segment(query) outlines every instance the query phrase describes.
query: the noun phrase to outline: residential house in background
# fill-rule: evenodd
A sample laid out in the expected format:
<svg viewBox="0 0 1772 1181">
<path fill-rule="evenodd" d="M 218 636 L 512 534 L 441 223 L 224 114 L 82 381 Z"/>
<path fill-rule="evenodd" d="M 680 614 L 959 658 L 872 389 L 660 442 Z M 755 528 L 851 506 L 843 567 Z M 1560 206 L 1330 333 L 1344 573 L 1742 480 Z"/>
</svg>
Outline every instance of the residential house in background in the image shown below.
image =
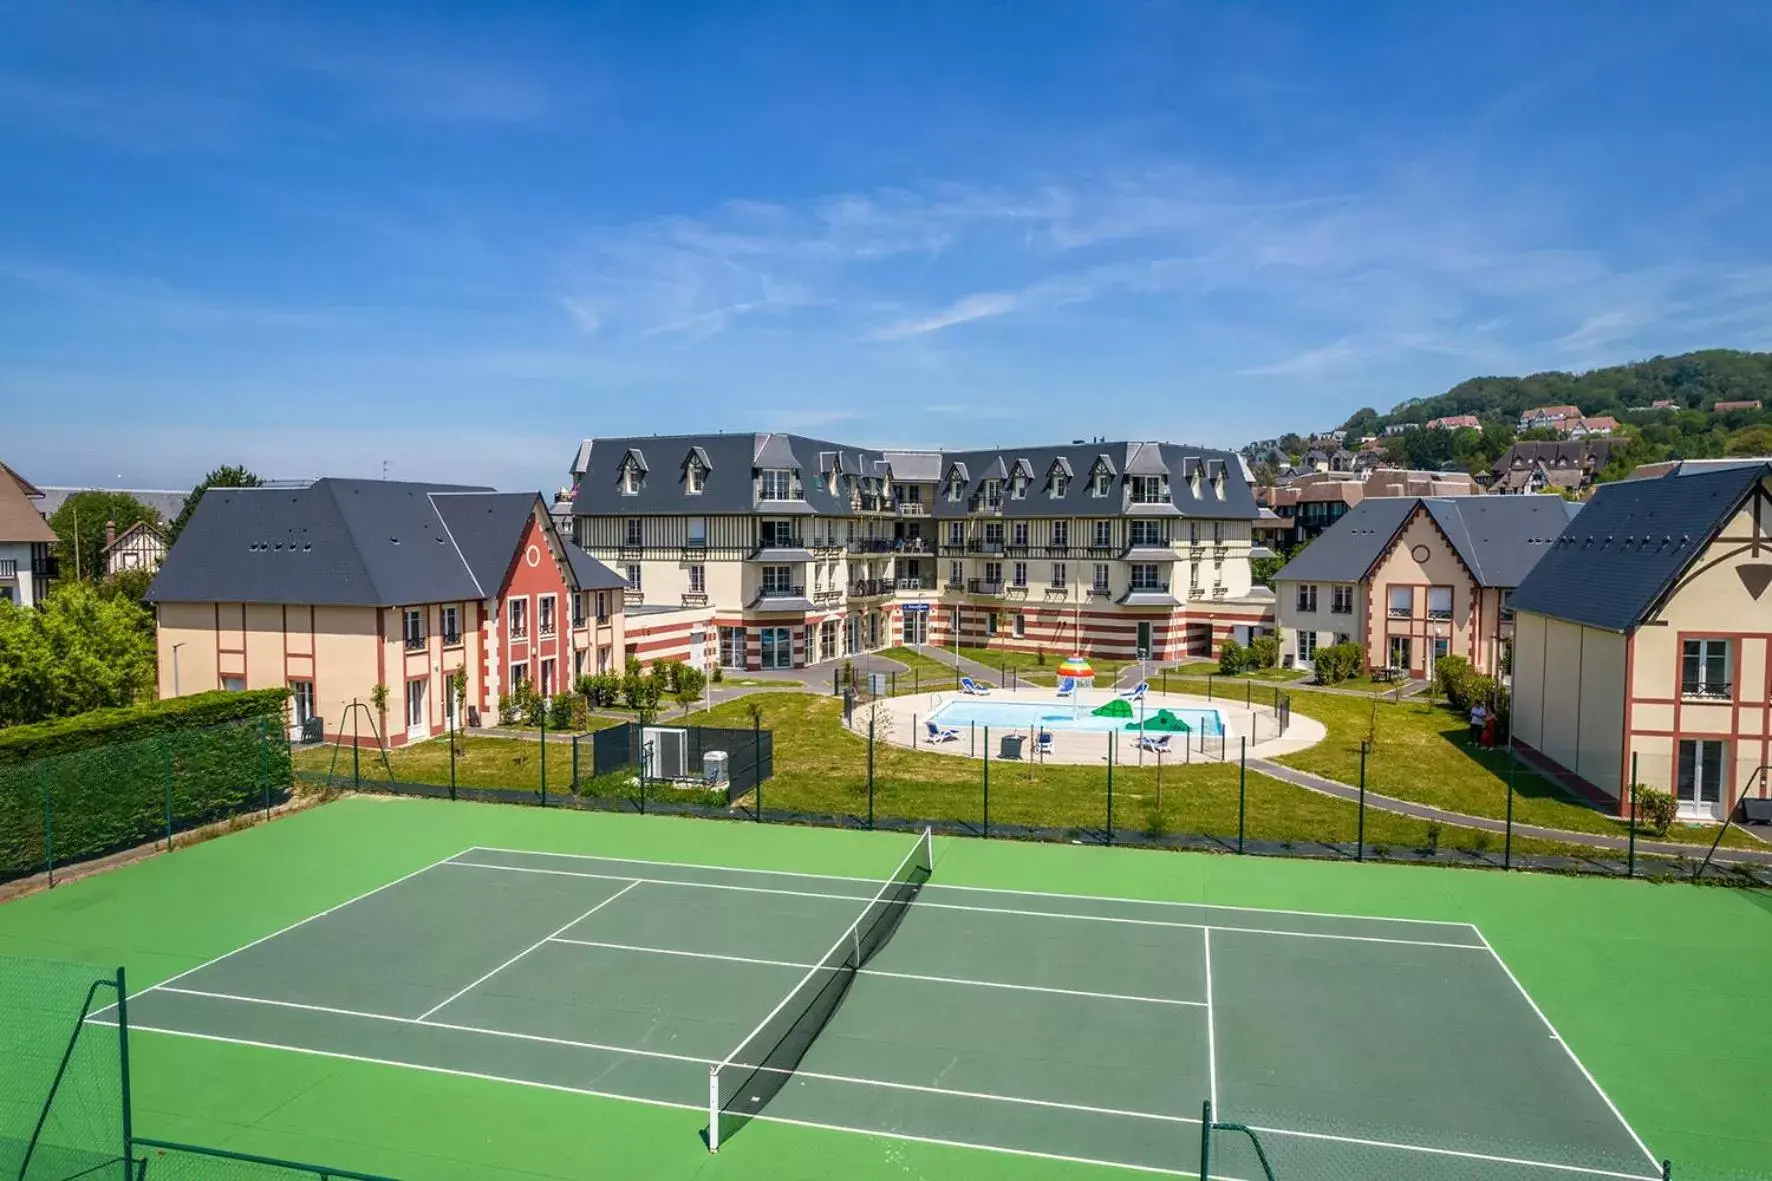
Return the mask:
<svg viewBox="0 0 1772 1181">
<path fill-rule="evenodd" d="M 43 499 L 38 506 L 45 516 L 51 516 L 72 496 L 81 492 L 98 490 L 128 495 L 156 513 L 163 524 L 169 524 L 178 517 L 189 495 L 189 490 L 102 488 L 89 486 L 43 485 Z"/>
<path fill-rule="evenodd" d="M 106 576 L 115 575 L 128 570 L 156 571 L 164 559 L 166 551 L 164 535 L 160 528 L 146 521 L 139 521 L 119 535 L 114 522 L 106 521 L 105 546 L 101 553 Z"/>
<path fill-rule="evenodd" d="M 1599 438 L 1608 437 L 1617 431 L 1619 425 L 1616 419 L 1610 416 L 1593 416 L 1580 418 L 1567 423 L 1562 433 L 1566 437 L 1572 439 Z"/>
<path fill-rule="evenodd" d="M 302 487 L 210 489 L 173 547 L 148 591 L 158 619 L 159 684 L 162 697 L 219 689 L 289 687 L 293 732 L 370 741 L 376 731 L 396 746 L 464 725 L 497 724 L 501 698 L 523 682 L 548 695 L 570 690 L 575 674 L 620 668 L 624 649 L 621 578 L 561 537 L 539 495 L 458 486 L 324 478 Z M 449 683 L 458 670 L 465 671 L 467 717 L 461 717 Z M 388 716 L 377 715 L 369 706 L 376 684 L 388 687 Z"/>
<path fill-rule="evenodd" d="M 1460 472 L 1435 472 L 1390 468 L 1375 468 L 1363 473 L 1309 473 L 1273 486 L 1257 489 L 1258 504 L 1271 509 L 1279 523 L 1272 528 L 1272 538 L 1286 549 L 1316 538 L 1363 500 L 1375 496 L 1452 496 L 1477 494 L 1480 490 L 1473 478 Z"/>
<path fill-rule="evenodd" d="M 1513 740 L 1524 755 L 1548 765 L 1623 815 L 1628 812 L 1631 781 L 1671 792 L 1685 818 L 1721 819 L 1745 793 L 1766 793 L 1759 769 L 1772 760 L 1772 467 L 1761 463 L 1603 485 L 1517 591 L 1512 713 Z"/>
<path fill-rule="evenodd" d="M 1748 400 L 1720 401 L 1713 406 L 1713 411 L 1717 413 L 1723 413 L 1743 411 L 1748 412 L 1754 412 L 1762 409 L 1762 400 L 1758 399 Z"/>
<path fill-rule="evenodd" d="M 57 575 L 57 561 L 50 551 L 57 540 L 37 506 L 42 496 L 41 491 L 4 463 L 0 461 L 0 600 L 28 607 L 41 603 L 47 592 L 49 581 Z"/>
<path fill-rule="evenodd" d="M 794 668 L 899 644 L 960 644 L 1129 657 L 1142 650 L 1159 659 L 1212 654 L 1223 638 L 1249 639 L 1271 618 L 1271 598 L 1250 579 L 1257 509 L 1242 462 L 1234 453 L 1151 442 L 1104 442 L 960 452 L 865 449 L 788 433 L 590 439 L 574 460 L 574 537 L 589 553 L 623 571 L 629 585 L 628 639 L 643 662 L 666 656 L 735 669 Z"/>
<path fill-rule="evenodd" d="M 1435 430 L 1481 429 L 1481 424 L 1477 416 L 1469 414 L 1461 414 L 1431 419 L 1425 425 L 1426 430 Z"/>
<path fill-rule="evenodd" d="M 1368 667 L 1400 669 L 1413 678 L 1430 679 L 1437 659 L 1458 655 L 1484 674 L 1502 670 L 1513 635 L 1512 593 L 1581 506 L 1555 497 L 1406 497 L 1367 498 L 1278 572 L 1273 580 L 1283 660 L 1309 668 L 1320 645 L 1351 641 L 1363 646 Z"/>
<path fill-rule="evenodd" d="M 1582 417 L 1580 409 L 1572 405 L 1556 405 L 1531 408 L 1523 412 L 1518 423 L 1518 429 L 1522 432 L 1533 429 L 1564 430 L 1567 424 Z"/>
<path fill-rule="evenodd" d="M 1514 443 L 1492 464 L 1487 476 L 1488 491 L 1502 494 L 1533 494 L 1556 492 L 1579 496 L 1591 489 L 1595 479 L 1610 459 L 1614 445 L 1609 439 L 1597 438 L 1574 441 L 1527 441 Z"/>
</svg>

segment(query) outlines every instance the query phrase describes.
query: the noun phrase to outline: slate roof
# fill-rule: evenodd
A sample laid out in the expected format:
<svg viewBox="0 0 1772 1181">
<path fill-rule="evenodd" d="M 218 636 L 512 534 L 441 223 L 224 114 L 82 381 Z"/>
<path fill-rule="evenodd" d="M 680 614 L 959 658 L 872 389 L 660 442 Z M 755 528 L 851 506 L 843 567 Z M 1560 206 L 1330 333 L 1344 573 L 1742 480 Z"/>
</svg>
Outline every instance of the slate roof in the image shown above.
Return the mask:
<svg viewBox="0 0 1772 1181">
<path fill-rule="evenodd" d="M 189 495 L 189 490 L 115 489 L 98 489 L 104 491 L 122 492 L 132 497 L 159 515 L 163 523 L 170 523 L 179 515 Z M 94 490 L 90 487 L 59 486 L 45 485 L 41 487 L 42 498 L 36 508 L 46 516 L 52 515 L 72 496 L 83 491 Z"/>
<path fill-rule="evenodd" d="M 386 606 L 485 599 L 496 596 L 526 522 L 540 499 L 535 493 L 501 494 L 482 487 L 371 480 L 323 479 L 302 487 L 216 488 L 207 492 L 152 582 L 146 598 L 158 602 L 227 602 Z M 579 571 L 568 547 L 569 566 Z"/>
<path fill-rule="evenodd" d="M 1518 587 L 1582 506 L 1553 496 L 1511 497 L 1463 496 L 1459 497 L 1373 497 L 1362 500 L 1277 573 L 1274 580 L 1309 582 L 1358 582 L 1382 555 L 1417 507 L 1425 508 L 1482 587 Z"/>
<path fill-rule="evenodd" d="M 1665 479 L 1625 481 L 1603 485 L 1514 594 L 1514 608 L 1610 631 L 1629 632 L 1644 621 L 1758 482 L 1772 474 L 1772 463 L 1755 466 L 1726 468 Z"/>
<path fill-rule="evenodd" d="M 0 542 L 54 543 L 58 538 L 50 528 L 34 502 L 41 492 L 8 466 L 0 461 Z"/>
</svg>

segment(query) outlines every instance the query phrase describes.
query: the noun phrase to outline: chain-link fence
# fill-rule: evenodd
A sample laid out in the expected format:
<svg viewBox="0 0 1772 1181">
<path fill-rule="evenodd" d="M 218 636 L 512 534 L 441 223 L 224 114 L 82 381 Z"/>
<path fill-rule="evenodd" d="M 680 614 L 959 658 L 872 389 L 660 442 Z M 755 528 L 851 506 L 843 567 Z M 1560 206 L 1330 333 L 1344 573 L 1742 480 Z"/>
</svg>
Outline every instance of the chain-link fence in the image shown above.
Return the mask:
<svg viewBox="0 0 1772 1181">
<path fill-rule="evenodd" d="M 265 717 L 173 732 L 18 762 L 0 763 L 0 883 L 42 874 L 53 887 L 58 873 L 71 866 L 146 846 L 170 847 L 180 835 L 211 825 L 269 813 L 288 799 L 291 782 L 290 749 L 286 733 L 278 720 Z"/>
<path fill-rule="evenodd" d="M 117 1013 L 124 994 L 121 970 L 108 973 L 88 965 L 0 956 L 0 1177 L 22 1181 L 69 1181 L 77 1177 L 128 1179 L 127 1056 Z"/>
<path fill-rule="evenodd" d="M 392 1181 L 385 1177 L 327 1166 L 306 1164 L 243 1153 L 141 1137 L 134 1138 L 136 1169 L 133 1181 Z"/>
</svg>

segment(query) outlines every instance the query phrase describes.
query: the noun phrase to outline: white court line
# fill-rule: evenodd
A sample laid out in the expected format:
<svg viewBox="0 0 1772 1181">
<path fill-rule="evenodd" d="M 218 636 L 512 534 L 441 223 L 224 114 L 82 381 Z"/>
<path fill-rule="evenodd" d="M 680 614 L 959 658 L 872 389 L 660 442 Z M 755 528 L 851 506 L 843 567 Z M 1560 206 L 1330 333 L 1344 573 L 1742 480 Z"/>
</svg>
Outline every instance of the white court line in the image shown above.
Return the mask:
<svg viewBox="0 0 1772 1181">
<path fill-rule="evenodd" d="M 263 943 L 399 884 L 446 863 L 460 853 L 456 853 L 368 890 L 325 909 L 314 913 L 179 973 L 137 992 L 137 996 L 156 990 Z M 97 1016 L 115 1007 L 113 1002 L 89 1016 Z"/>
<path fill-rule="evenodd" d="M 710 1058 L 555 1037 L 359 1011 L 303 1003 L 181 989 L 182 994 L 238 1003 L 316 1012 L 523 1041 L 685 1063 L 707 1067 L 730 1064 Z M 895 1090 L 1157 1122 L 1196 1125 L 1201 1121 L 1195 1117 L 1163 1114 L 944 1087 L 799 1070 L 781 1070 L 775 1067 L 773 1072 L 806 1079 Z M 184 1031 L 142 1026 L 159 1032 L 178 1034 Z"/>
<path fill-rule="evenodd" d="M 1218 1092 L 1216 1059 L 1215 1026 L 1211 962 L 1211 927 L 1203 930 L 1203 953 L 1205 984 L 1205 1002 L 1208 1040 L 1209 1096 L 1214 1113 L 1218 1112 Z"/>
<path fill-rule="evenodd" d="M 1481 931 L 1473 927 L 1483 945 L 1549 1032 L 1553 1040 L 1557 1042 L 1628 1134 L 1659 1174 L 1661 1164 L 1603 1089 L 1552 1024 L 1534 999 Z"/>
<path fill-rule="evenodd" d="M 1482 944 L 1400 939 L 1385 937 L 1192 923 L 1179 921 L 977 906 L 930 901 L 920 897 L 913 905 L 919 908 L 1073 921 L 1106 923 L 1156 928 L 1223 931 L 1396 945 L 1447 948 L 1481 953 L 1484 949 Z M 855 896 L 707 882 L 641 878 L 637 881 L 651 885 L 824 899 L 854 903 L 871 901 Z M 443 865 L 493 871 L 575 877 L 596 880 L 636 880 L 628 877 L 580 871 L 489 864 L 449 859 Z"/>
<path fill-rule="evenodd" d="M 1194 1007 L 1204 1007 L 1206 1002 L 1180 999 L 1142 996 L 901 972 L 862 967 L 858 975 L 933 983 L 1061 995 L 1081 998 Z M 551 942 L 604 949 L 805 970 L 820 966 L 806 963 L 570 938 L 557 936 Z"/>
<path fill-rule="evenodd" d="M 979 892 L 1091 902 L 1127 903 L 1135 905 L 1191 908 L 1381 922 L 1473 928 L 1474 924 L 1467 921 L 1364 915 L 1276 908 L 1252 907 L 1171 900 L 1137 898 L 1103 895 L 1084 895 L 1050 891 L 1026 890 L 981 886 L 952 885 L 933 881 L 925 884 L 924 891 L 952 891 Z M 752 874 L 877 884 L 878 879 L 798 871 L 710 865 L 549 851 L 528 850 L 494 846 L 474 846 L 462 852 L 483 851 L 686 869 L 708 870 L 734 874 Z"/>
<path fill-rule="evenodd" d="M 1628 1181 L 1660 1181 L 1659 1162 L 1654 1176 L 1627 1173 L 1593 1167 L 1572 1165 L 1466 1151 L 1336 1135 L 1250 1125 L 1257 1133 L 1279 1137 L 1296 1138 L 1403 1151 L 1427 1155 L 1442 1156 L 1596 1176 L 1624 1179 Z"/>
<path fill-rule="evenodd" d="M 538 940 L 436 1005 L 428 1009 L 416 1019 L 421 1022 L 528 955 L 641 884 L 640 880 L 632 880 L 624 887 L 551 933 Z"/>
</svg>

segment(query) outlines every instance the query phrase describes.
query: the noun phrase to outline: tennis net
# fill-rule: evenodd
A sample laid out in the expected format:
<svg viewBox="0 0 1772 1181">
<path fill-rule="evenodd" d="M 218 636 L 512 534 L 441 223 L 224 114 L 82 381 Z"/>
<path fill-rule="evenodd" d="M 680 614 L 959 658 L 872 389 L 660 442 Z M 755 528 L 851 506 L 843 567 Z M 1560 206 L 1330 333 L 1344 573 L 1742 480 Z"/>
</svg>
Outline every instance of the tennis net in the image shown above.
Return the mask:
<svg viewBox="0 0 1772 1181">
<path fill-rule="evenodd" d="M 817 1036 L 835 1013 L 855 976 L 890 939 L 932 872 L 932 835 L 926 828 L 909 854 L 833 947 L 737 1048 L 710 1071 L 708 1145 L 716 1153 L 728 1128 L 733 1131 L 755 1116 L 783 1088 Z"/>
</svg>

